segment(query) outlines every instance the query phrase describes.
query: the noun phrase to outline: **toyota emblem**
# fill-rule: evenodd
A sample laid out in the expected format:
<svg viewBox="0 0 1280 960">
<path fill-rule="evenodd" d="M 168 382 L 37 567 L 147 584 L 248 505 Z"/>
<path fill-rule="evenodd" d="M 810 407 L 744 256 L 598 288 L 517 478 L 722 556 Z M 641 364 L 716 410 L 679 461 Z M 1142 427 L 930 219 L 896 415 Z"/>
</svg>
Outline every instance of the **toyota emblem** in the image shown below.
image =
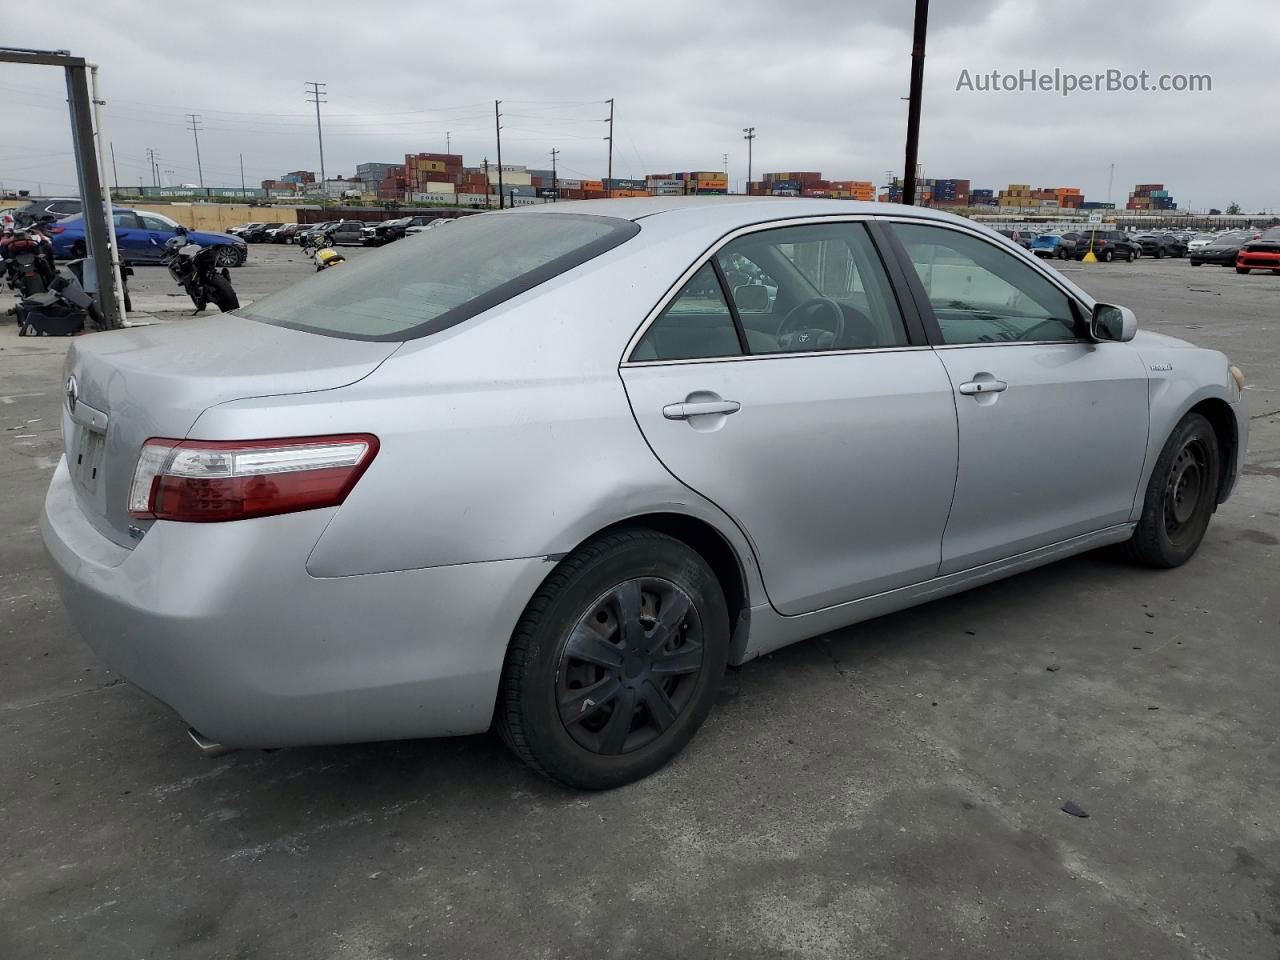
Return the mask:
<svg viewBox="0 0 1280 960">
<path fill-rule="evenodd" d="M 69 412 L 74 413 L 78 400 L 78 385 L 75 376 L 70 376 L 67 381 L 66 386 L 66 394 L 67 404 Z"/>
</svg>

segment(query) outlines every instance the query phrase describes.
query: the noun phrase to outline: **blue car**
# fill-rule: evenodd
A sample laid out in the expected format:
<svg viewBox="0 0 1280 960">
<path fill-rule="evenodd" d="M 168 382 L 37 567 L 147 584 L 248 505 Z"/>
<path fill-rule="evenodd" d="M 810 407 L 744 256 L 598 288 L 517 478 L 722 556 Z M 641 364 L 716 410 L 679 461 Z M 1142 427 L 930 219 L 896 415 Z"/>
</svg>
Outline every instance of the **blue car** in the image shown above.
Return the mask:
<svg viewBox="0 0 1280 960">
<path fill-rule="evenodd" d="M 166 243 L 178 232 L 180 225 L 167 217 L 153 212 L 114 208 L 113 219 L 121 260 L 133 264 L 162 262 Z M 197 231 L 189 231 L 186 238 L 191 242 L 214 248 L 217 265 L 231 267 L 241 266 L 247 260 L 247 245 L 239 239 L 228 234 Z M 50 233 L 55 255 L 59 258 L 78 258 L 85 254 L 85 223 L 81 214 L 64 219 L 52 226 Z"/>
<path fill-rule="evenodd" d="M 1067 259 L 1073 257 L 1075 252 L 1075 241 L 1069 237 L 1055 234 L 1043 234 L 1033 239 L 1030 245 L 1030 251 L 1038 257 L 1047 258 Z"/>
</svg>

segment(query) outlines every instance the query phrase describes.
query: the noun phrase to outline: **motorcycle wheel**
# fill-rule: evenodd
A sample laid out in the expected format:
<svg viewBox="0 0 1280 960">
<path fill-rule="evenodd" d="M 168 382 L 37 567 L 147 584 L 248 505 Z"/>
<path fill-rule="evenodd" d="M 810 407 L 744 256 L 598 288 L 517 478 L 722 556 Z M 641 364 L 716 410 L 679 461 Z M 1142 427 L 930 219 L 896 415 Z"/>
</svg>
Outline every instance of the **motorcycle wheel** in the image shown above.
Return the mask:
<svg viewBox="0 0 1280 960">
<path fill-rule="evenodd" d="M 185 285 L 186 291 L 190 297 L 198 312 L 204 310 L 207 306 L 208 300 L 204 292 L 203 288 L 193 283 L 189 283 Z"/>
<path fill-rule="evenodd" d="M 239 307 L 238 298 L 228 279 L 214 274 L 207 282 L 207 287 L 210 297 L 222 312 L 228 312 Z"/>
</svg>

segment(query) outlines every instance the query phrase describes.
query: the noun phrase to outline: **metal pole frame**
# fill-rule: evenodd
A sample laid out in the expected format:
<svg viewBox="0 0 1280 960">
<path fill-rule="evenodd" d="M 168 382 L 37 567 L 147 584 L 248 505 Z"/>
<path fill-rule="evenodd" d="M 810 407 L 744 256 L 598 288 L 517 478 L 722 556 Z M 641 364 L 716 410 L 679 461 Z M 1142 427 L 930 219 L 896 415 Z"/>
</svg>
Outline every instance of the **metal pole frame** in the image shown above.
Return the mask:
<svg viewBox="0 0 1280 960">
<path fill-rule="evenodd" d="M 76 171 L 86 229 L 86 292 L 94 293 L 107 328 L 119 328 L 125 323 L 119 304 L 121 299 L 111 267 L 110 249 L 114 238 L 108 227 L 109 193 L 104 193 L 100 152 L 95 146 L 92 99 L 90 95 L 88 73 L 92 66 L 85 58 L 72 56 L 68 50 L 38 50 L 0 46 L 0 62 L 61 67 L 65 71 Z"/>
<path fill-rule="evenodd" d="M 905 150 L 903 194 L 902 204 L 914 206 L 916 194 L 916 171 L 918 163 L 919 130 L 922 101 L 924 68 L 929 0 L 916 0 L 913 39 L 907 130 Z"/>
</svg>

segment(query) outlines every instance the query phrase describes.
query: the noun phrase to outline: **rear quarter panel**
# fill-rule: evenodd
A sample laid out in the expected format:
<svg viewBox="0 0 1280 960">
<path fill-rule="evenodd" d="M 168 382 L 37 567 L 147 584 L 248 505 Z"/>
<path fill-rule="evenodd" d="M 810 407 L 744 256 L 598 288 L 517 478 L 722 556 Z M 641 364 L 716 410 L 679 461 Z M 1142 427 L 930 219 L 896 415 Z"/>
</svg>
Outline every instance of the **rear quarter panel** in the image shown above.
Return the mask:
<svg viewBox="0 0 1280 960">
<path fill-rule="evenodd" d="M 243 399 L 206 409 L 190 435 L 206 438 L 243 438 L 368 431 L 381 439 L 377 458 L 333 518 L 309 557 L 307 569 L 315 577 L 335 577 L 515 558 L 558 557 L 607 526 L 649 512 L 679 513 L 703 520 L 718 529 L 739 555 L 753 602 L 763 597 L 755 560 L 744 535 L 725 514 L 672 477 L 652 453 L 634 421 L 617 368 L 622 350 L 645 314 L 688 263 L 672 265 L 640 244 L 625 256 L 615 256 L 640 237 L 603 257 L 616 261 L 613 269 L 596 261 L 446 331 L 408 343 L 360 385 L 322 393 Z"/>
</svg>

